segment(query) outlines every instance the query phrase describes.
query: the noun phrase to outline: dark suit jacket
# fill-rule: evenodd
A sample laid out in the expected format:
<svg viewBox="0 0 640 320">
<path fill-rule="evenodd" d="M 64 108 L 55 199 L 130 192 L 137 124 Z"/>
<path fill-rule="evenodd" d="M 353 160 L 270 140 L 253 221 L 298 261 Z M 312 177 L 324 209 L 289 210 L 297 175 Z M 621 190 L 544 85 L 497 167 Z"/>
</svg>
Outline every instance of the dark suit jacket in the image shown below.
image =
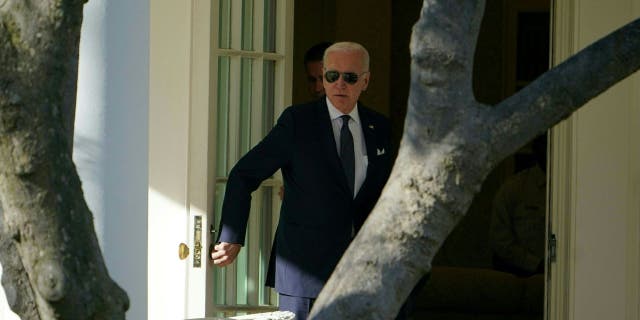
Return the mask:
<svg viewBox="0 0 640 320">
<path fill-rule="evenodd" d="M 391 165 L 390 134 L 389 121 L 381 115 L 359 104 L 358 108 L 368 159 L 366 178 L 355 198 L 351 196 L 338 154 L 325 98 L 313 102 L 292 106 L 284 110 L 276 125 L 263 140 L 238 161 L 230 173 L 222 209 L 219 241 L 244 244 L 251 195 L 263 180 L 273 175 L 278 169 L 282 170 L 285 190 L 270 263 L 267 285 L 273 286 L 272 282 L 275 275 L 275 288 L 279 293 L 302 297 L 316 297 L 352 239 L 352 224 L 358 230 L 375 204 L 389 175 Z"/>
</svg>

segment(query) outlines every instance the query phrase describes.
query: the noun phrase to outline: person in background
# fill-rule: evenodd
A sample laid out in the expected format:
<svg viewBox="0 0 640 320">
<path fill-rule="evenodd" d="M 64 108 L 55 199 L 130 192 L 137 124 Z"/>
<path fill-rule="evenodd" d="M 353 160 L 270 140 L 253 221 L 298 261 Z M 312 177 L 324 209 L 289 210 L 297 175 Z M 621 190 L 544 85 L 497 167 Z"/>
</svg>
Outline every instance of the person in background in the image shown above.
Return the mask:
<svg viewBox="0 0 640 320">
<path fill-rule="evenodd" d="M 333 43 L 330 42 L 321 42 L 311 47 L 305 52 L 304 59 L 305 72 L 307 79 L 307 83 L 309 94 L 314 99 L 322 98 L 325 94 L 323 83 L 323 58 L 325 50 Z"/>
<path fill-rule="evenodd" d="M 532 143 L 533 154 L 535 158 L 534 165 L 517 173 L 505 181 L 498 191 L 494 199 L 490 231 L 490 244 L 493 254 L 493 264 L 495 269 L 511 273 L 520 276 L 529 276 L 544 272 L 545 255 L 546 177 L 546 135 L 536 137 Z"/>
<path fill-rule="evenodd" d="M 352 42 L 338 42 L 325 49 L 323 63 L 323 85 L 326 96 L 304 104 L 291 106 L 285 109 L 274 127 L 263 140 L 240 159 L 230 172 L 223 203 L 218 242 L 211 254 L 214 264 L 223 267 L 235 260 L 244 243 L 252 193 L 262 182 L 280 169 L 284 180 L 284 195 L 267 275 L 267 285 L 274 287 L 279 294 L 280 309 L 294 312 L 298 320 L 306 319 L 315 300 L 346 249 L 374 206 L 388 178 L 392 162 L 390 155 L 390 123 L 385 117 L 361 104 L 358 99 L 369 83 L 369 54 L 362 45 Z"/>
</svg>

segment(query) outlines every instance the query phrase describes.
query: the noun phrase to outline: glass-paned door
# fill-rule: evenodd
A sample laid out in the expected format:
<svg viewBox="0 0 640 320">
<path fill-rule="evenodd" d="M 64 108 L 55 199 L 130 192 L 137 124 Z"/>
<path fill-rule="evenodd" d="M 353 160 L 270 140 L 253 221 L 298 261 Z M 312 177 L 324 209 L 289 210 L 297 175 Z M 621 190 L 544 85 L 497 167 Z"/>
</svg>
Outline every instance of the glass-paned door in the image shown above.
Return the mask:
<svg viewBox="0 0 640 320">
<path fill-rule="evenodd" d="M 290 103 L 291 87 L 292 6 L 293 0 L 214 0 L 213 5 L 212 72 L 213 96 L 211 108 L 215 115 L 215 128 L 212 132 L 215 140 L 215 163 L 214 226 L 219 224 L 223 197 L 228 176 L 233 165 L 268 133 L 283 108 Z M 280 201 L 278 190 L 282 184 L 280 175 L 276 174 L 262 183 L 252 196 L 251 212 L 245 244 L 235 263 L 225 268 L 215 268 L 213 285 L 215 309 L 222 316 L 275 309 L 277 305 L 277 295 L 264 285 L 269 256 L 279 212 Z"/>
</svg>

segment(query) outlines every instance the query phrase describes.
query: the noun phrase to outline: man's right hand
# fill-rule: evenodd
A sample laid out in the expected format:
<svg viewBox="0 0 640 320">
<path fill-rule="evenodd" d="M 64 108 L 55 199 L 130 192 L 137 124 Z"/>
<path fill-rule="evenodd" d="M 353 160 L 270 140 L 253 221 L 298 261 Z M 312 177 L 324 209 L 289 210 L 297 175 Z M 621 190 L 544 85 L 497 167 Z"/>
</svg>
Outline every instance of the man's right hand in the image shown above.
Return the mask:
<svg viewBox="0 0 640 320">
<path fill-rule="evenodd" d="M 242 246 L 238 244 L 224 242 L 220 242 L 214 246 L 214 250 L 211 253 L 211 258 L 214 264 L 218 266 L 223 267 L 233 262 L 237 256 Z"/>
</svg>

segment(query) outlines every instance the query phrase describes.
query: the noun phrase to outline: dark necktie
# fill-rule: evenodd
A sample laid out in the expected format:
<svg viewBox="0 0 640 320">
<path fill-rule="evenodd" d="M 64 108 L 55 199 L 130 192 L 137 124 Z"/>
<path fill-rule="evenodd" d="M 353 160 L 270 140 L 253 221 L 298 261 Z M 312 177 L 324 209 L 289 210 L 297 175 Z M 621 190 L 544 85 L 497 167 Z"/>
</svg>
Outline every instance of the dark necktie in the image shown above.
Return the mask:
<svg viewBox="0 0 640 320">
<path fill-rule="evenodd" d="M 343 167 L 351 193 L 352 197 L 354 193 L 355 167 L 355 161 L 354 148 L 353 137 L 349 129 L 348 123 L 351 118 L 349 115 L 342 115 L 341 117 L 343 122 L 340 133 L 340 156 Z"/>
</svg>

